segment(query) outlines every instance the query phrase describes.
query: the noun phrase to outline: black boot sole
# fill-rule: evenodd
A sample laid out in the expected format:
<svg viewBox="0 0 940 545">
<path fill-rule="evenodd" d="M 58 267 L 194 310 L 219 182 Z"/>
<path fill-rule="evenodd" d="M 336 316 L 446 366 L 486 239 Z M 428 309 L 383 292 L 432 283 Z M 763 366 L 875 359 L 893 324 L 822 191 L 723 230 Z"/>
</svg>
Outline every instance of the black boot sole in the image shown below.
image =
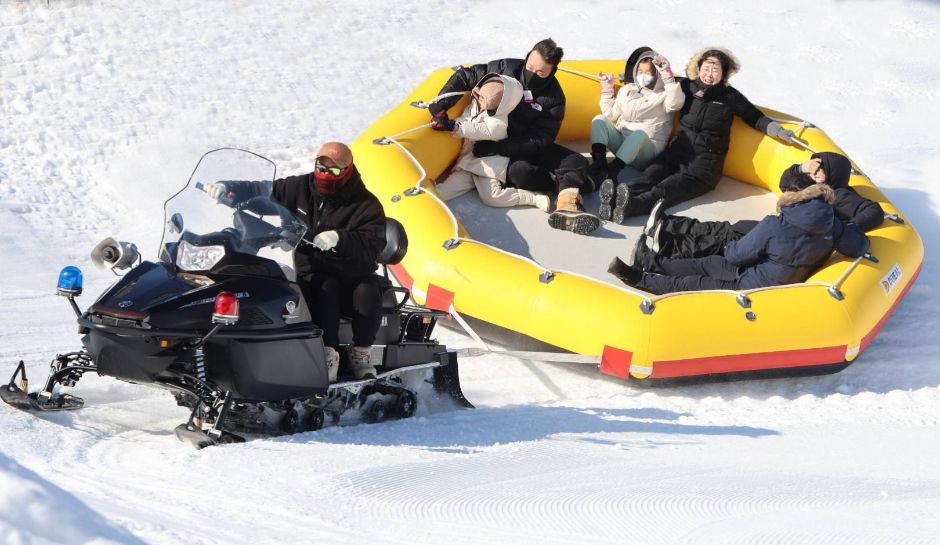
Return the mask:
<svg viewBox="0 0 940 545">
<path fill-rule="evenodd" d="M 628 212 L 630 197 L 628 189 L 626 184 L 621 184 L 616 187 L 616 194 L 614 206 L 612 213 L 612 220 L 616 223 L 621 225 L 628 216 Z"/>
<path fill-rule="evenodd" d="M 570 231 L 576 234 L 583 235 L 588 235 L 594 232 L 600 225 L 600 219 L 596 216 L 587 212 L 566 210 L 562 211 L 556 210 L 549 215 L 548 222 L 549 226 L 556 229 Z"/>
</svg>

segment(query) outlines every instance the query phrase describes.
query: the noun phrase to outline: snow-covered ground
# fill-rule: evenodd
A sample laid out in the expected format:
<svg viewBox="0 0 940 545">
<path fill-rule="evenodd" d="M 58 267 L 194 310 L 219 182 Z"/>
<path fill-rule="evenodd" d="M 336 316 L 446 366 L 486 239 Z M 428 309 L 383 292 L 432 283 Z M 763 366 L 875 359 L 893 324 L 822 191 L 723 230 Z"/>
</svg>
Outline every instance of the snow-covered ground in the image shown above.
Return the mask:
<svg viewBox="0 0 940 545">
<path fill-rule="evenodd" d="M 180 186 L 203 151 L 224 145 L 248 148 L 272 157 L 284 174 L 308 170 L 320 141 L 351 140 L 437 67 L 524 54 L 534 41 L 552 35 L 572 58 L 619 58 L 645 43 L 666 54 L 679 69 L 699 46 L 721 44 L 738 54 L 744 66 L 733 82 L 755 102 L 806 118 L 824 128 L 901 208 L 925 240 L 927 256 L 920 279 L 860 361 L 834 376 L 640 390 L 584 369 L 491 356 L 463 360 L 461 380 L 475 411 L 441 411 L 423 404 L 414 420 L 340 428 L 196 452 L 176 441 L 170 430 L 187 415 L 161 392 L 88 375 L 75 390 L 90 406 L 78 412 L 34 418 L 0 405 L 0 543 L 518 543 L 940 543 L 940 358 L 936 347 L 939 208 L 940 7 L 932 2 L 727 1 L 474 3 L 402 0 L 393 3 L 304 1 L 119 2 L 115 0 L 2 2 L 0 6 L 0 259 L 0 372 L 25 359 L 35 386 L 52 355 L 78 347 L 71 309 L 52 294 L 58 270 L 69 263 L 84 267 L 89 298 L 113 278 L 89 266 L 89 248 L 107 234 L 135 241 L 151 256 L 159 240 L 163 200 Z M 451 346 L 469 346 L 468 338 L 443 330 L 439 339 Z"/>
</svg>

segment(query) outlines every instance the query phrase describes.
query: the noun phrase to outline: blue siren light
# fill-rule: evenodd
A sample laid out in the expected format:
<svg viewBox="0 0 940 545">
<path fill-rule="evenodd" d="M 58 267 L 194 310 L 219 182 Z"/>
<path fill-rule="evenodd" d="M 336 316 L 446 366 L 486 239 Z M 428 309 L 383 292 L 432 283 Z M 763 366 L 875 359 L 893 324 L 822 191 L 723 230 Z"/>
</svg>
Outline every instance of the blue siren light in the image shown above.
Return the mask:
<svg viewBox="0 0 940 545">
<path fill-rule="evenodd" d="M 76 296 L 81 294 L 83 281 L 81 270 L 77 267 L 73 266 L 66 266 L 60 271 L 57 287 L 57 294 L 64 296 Z"/>
</svg>

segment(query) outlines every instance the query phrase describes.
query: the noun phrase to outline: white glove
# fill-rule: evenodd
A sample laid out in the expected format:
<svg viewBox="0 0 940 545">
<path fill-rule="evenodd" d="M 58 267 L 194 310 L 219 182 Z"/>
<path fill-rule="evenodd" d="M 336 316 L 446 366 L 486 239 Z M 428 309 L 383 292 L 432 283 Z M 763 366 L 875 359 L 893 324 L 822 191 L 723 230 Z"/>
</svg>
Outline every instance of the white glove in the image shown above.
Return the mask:
<svg viewBox="0 0 940 545">
<path fill-rule="evenodd" d="M 214 200 L 218 201 L 226 192 L 226 188 L 224 184 L 220 182 L 217 182 L 208 184 L 204 187 L 205 192 L 208 196 Z"/>
<path fill-rule="evenodd" d="M 674 80 L 674 76 L 669 61 L 663 55 L 657 54 L 652 60 L 653 65 L 660 74 L 665 82 L 669 82 L 669 80 Z"/>
<path fill-rule="evenodd" d="M 789 142 L 795 137 L 795 133 L 791 130 L 785 129 L 776 121 L 771 121 L 766 128 L 766 134 L 784 141 Z"/>
<path fill-rule="evenodd" d="M 335 248 L 339 240 L 339 234 L 334 230 L 322 232 L 316 235 L 312 242 L 314 246 L 323 251 L 328 251 Z"/>
<path fill-rule="evenodd" d="M 605 74 L 599 71 L 598 75 L 601 85 L 601 95 L 612 95 L 614 92 L 614 83 L 612 74 Z"/>
</svg>

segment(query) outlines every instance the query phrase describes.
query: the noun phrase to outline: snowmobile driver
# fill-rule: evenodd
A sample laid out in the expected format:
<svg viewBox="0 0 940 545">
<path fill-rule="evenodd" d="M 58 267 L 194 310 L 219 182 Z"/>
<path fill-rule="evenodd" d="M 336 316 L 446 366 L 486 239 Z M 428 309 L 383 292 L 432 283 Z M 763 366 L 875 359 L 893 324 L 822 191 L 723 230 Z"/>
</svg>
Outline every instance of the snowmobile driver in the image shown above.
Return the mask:
<svg viewBox="0 0 940 545">
<path fill-rule="evenodd" d="M 371 360 L 372 346 L 381 324 L 382 310 L 379 276 L 374 273 L 377 267 L 377 257 L 385 245 L 385 214 L 379 201 L 365 186 L 353 162 L 353 156 L 349 147 L 340 142 L 327 142 L 318 150 L 314 172 L 275 180 L 270 196 L 275 201 L 297 214 L 310 228 L 305 238 L 312 240 L 309 244 L 302 244 L 296 249 L 294 258 L 298 281 L 315 323 L 322 329 L 330 381 L 336 382 L 340 358 L 338 333 L 341 315 L 350 316 L 354 343 L 349 352 L 349 359 L 355 379 L 375 378 L 376 370 Z M 263 184 L 227 181 L 209 184 L 205 191 L 216 201 L 225 196 L 237 202 L 256 196 L 249 193 Z"/>
</svg>

